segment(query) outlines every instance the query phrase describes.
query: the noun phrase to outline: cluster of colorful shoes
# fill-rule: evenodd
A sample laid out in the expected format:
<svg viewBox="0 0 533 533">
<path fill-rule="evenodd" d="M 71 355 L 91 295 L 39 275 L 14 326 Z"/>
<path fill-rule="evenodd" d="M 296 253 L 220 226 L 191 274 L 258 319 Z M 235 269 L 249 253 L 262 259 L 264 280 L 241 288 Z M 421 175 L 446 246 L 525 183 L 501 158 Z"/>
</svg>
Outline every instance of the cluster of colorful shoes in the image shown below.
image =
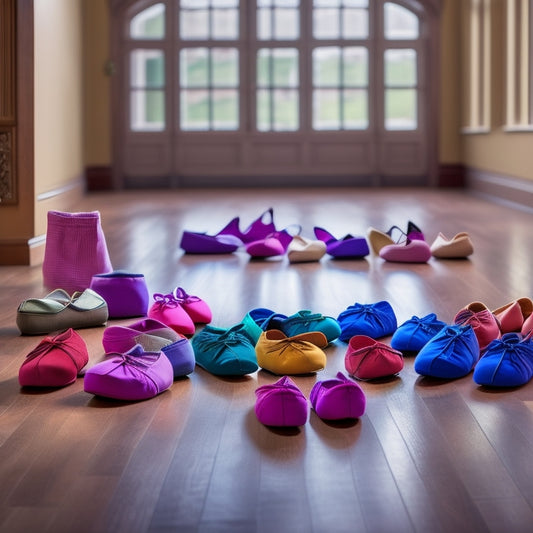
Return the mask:
<svg viewBox="0 0 533 533">
<path fill-rule="evenodd" d="M 374 254 L 378 255 L 386 261 L 410 263 L 426 263 L 432 256 L 441 259 L 452 259 L 465 258 L 473 254 L 473 245 L 469 235 L 465 232 L 458 233 L 450 239 L 440 232 L 431 245 L 427 242 L 421 229 L 411 221 L 408 221 L 406 232 L 397 226 L 393 226 L 384 232 L 371 227 L 367 232 L 367 236 Z"/>
<path fill-rule="evenodd" d="M 106 352 L 105 359 L 83 372 L 90 359 L 85 341 L 72 327 L 53 336 L 47 336 L 26 357 L 19 370 L 19 382 L 22 387 L 64 387 L 73 383 L 83 373 L 84 391 L 100 396 L 115 399 L 133 401 L 149 399 L 168 389 L 176 377 L 184 376 L 192 372 L 195 364 L 193 351 L 188 340 L 180 337 L 168 327 L 149 319 L 127 327 L 118 326 L 109 328 L 111 330 L 103 341 L 104 346 L 117 348 L 117 352 Z"/>
<path fill-rule="evenodd" d="M 302 227 L 294 224 L 296 231 L 291 231 L 292 226 L 279 231 L 274 224 L 273 210 L 271 207 L 253 221 L 243 232 L 240 228 L 240 217 L 235 217 L 221 230 L 213 235 L 185 230 L 182 235 L 180 246 L 185 253 L 194 254 L 213 254 L 232 253 L 243 247 L 251 257 L 262 258 L 287 255 L 290 262 L 303 262 L 318 261 L 326 254 L 334 258 L 351 259 L 366 257 L 372 248 L 373 253 L 390 262 L 425 263 L 432 257 L 441 258 L 465 258 L 473 253 L 473 244 L 467 232 L 458 233 L 450 239 L 440 232 L 430 246 L 426 241 L 423 233 L 417 225 L 409 221 L 405 232 L 397 226 L 392 226 L 389 230 L 384 232 L 371 227 L 367 232 L 367 237 L 348 234 L 340 238 L 335 237 L 332 233 L 321 227 L 313 227 L 314 239 L 301 236 Z"/>
<path fill-rule="evenodd" d="M 533 378 L 533 345 L 532 336 L 533 320 L 532 316 L 533 302 L 528 298 L 520 298 L 491 312 L 482 302 L 472 302 L 457 313 L 452 324 L 447 324 L 437 319 L 434 313 L 421 318 L 415 316 L 398 327 L 391 339 L 391 347 L 405 353 L 415 353 L 414 369 L 419 375 L 447 379 L 454 379 L 466 376 L 473 370 L 473 380 L 479 385 L 491 387 L 512 387 L 525 384 Z"/>
<path fill-rule="evenodd" d="M 284 376 L 275 383 L 261 386 L 255 390 L 256 397 L 255 412 L 258 420 L 266 426 L 289 427 L 304 425 L 308 421 L 310 403 L 319 418 L 327 421 L 359 418 L 364 414 L 366 406 L 366 398 L 360 386 L 339 372 L 335 378 L 316 382 L 311 390 L 309 402 L 302 392 L 288 376 Z"/>
<path fill-rule="evenodd" d="M 180 244 L 181 249 L 190 254 L 219 254 L 232 253 L 243 247 L 252 258 L 264 258 L 286 255 L 291 263 L 319 261 L 325 254 L 338 258 L 362 258 L 369 254 L 368 244 L 364 237 L 347 235 L 339 239 L 335 238 L 331 233 L 320 227 L 314 227 L 314 239 L 300 235 L 302 229 L 300 225 L 293 225 L 281 230 L 276 229 L 273 217 L 273 209 L 269 208 L 248 226 L 244 231 L 240 231 L 240 217 L 235 217 L 224 228 L 214 235 L 184 230 Z"/>
<path fill-rule="evenodd" d="M 193 337 L 191 341 L 195 352 L 197 364 L 214 375 L 243 375 L 255 372 L 260 367 L 272 373 L 280 375 L 289 374 L 293 375 L 313 373 L 326 367 L 326 355 L 323 349 L 340 335 L 340 326 L 334 318 L 306 310 L 300 311 L 290 316 L 284 315 L 265 308 L 258 308 L 250 311 L 239 324 L 227 329 L 207 326 Z"/>
</svg>

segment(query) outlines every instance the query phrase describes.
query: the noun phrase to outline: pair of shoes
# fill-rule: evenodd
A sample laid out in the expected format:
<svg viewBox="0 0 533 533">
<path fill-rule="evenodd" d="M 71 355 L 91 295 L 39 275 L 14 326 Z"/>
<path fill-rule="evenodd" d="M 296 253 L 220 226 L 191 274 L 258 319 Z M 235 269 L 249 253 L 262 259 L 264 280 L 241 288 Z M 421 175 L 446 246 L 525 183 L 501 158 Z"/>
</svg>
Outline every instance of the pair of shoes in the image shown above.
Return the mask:
<svg viewBox="0 0 533 533">
<path fill-rule="evenodd" d="M 395 225 L 391 226 L 385 233 L 372 227 L 367 230 L 367 237 L 374 255 L 380 255 L 381 249 L 388 245 L 398 244 L 406 239 L 415 240 L 425 240 L 424 235 L 418 226 L 411 221 L 408 221 L 406 233 L 402 229 Z M 395 234 L 395 238 L 393 238 L 393 234 Z"/>
<path fill-rule="evenodd" d="M 287 251 L 294 237 L 298 235 L 301 231 L 301 226 L 297 225 L 293 225 L 282 230 L 273 232 L 262 238 L 250 242 L 246 244 L 246 252 L 253 258 L 266 258 L 284 255 Z"/>
<path fill-rule="evenodd" d="M 469 324 L 455 324 L 445 326 L 419 351 L 414 361 L 414 370 L 420 375 L 446 379 L 454 379 L 466 376 L 475 367 L 480 355 L 479 343 L 473 327 Z"/>
<path fill-rule="evenodd" d="M 337 320 L 341 328 L 340 340 L 346 342 L 352 337 L 356 335 L 365 335 L 374 338 L 384 337 L 388 335 L 392 335 L 397 328 L 397 320 L 393 309 L 389 303 L 385 301 L 381 301 L 371 304 L 364 304 L 356 303 L 339 314 Z"/>
<path fill-rule="evenodd" d="M 273 209 L 269 208 L 256 219 L 243 231 L 240 230 L 240 218 L 236 217 L 229 222 L 224 228 L 214 235 L 208 235 L 204 233 L 184 231 L 181 240 L 180 246 L 186 253 L 195 254 L 216 254 L 231 253 L 235 251 L 240 247 L 247 243 L 262 239 L 276 231 L 275 225 L 273 219 Z"/>
<path fill-rule="evenodd" d="M 195 332 L 195 324 L 206 324 L 211 322 L 212 318 L 212 313 L 206 302 L 197 296 L 188 295 L 183 288 L 178 287 L 171 293 L 163 295 L 159 293 L 153 294 L 154 302 L 148 311 L 148 317 L 157 320 L 170 327 L 178 333 L 185 335 L 193 335 Z"/>
<path fill-rule="evenodd" d="M 492 312 L 499 324 L 501 333 L 520 332 L 526 336 L 533 328 L 533 301 L 527 297 L 522 297 L 496 309 Z"/>
<path fill-rule="evenodd" d="M 314 233 L 317 239 L 318 239 L 326 244 L 326 250 L 329 255 L 335 258 L 343 259 L 352 258 L 363 258 L 369 254 L 369 249 L 367 241 L 364 237 L 356 236 L 349 234 L 339 239 L 335 237 L 329 232 L 323 228 L 319 227 L 314 227 Z"/>
<path fill-rule="evenodd" d="M 326 243 L 320 240 L 312 240 L 299 235 L 295 235 L 289 245 L 287 251 L 287 256 L 290 263 L 313 262 L 319 261 L 326 254 L 327 248 Z"/>
<path fill-rule="evenodd" d="M 390 343 L 391 347 L 402 352 L 417 352 L 447 324 L 437 319 L 436 314 L 431 313 L 421 318 L 415 316 L 401 324 L 393 334 Z"/>
<path fill-rule="evenodd" d="M 193 337 L 191 341 L 195 356 L 196 363 L 207 371 L 214 375 L 223 376 L 241 376 L 255 372 L 258 368 L 254 343 L 243 324 L 238 324 L 228 329 L 207 326 Z"/>
<path fill-rule="evenodd" d="M 333 317 L 325 316 L 319 313 L 314 313 L 309 310 L 301 310 L 294 314 L 289 316 L 284 315 L 265 308 L 257 308 L 252 310 L 244 317 L 243 321 L 256 344 L 262 332 L 271 329 L 276 329 L 281 331 L 286 335 L 290 337 L 295 335 L 317 331 L 324 334 L 328 343 L 332 342 L 340 336 L 341 330 L 339 323 Z"/>
<path fill-rule="evenodd" d="M 74 382 L 82 369 L 87 365 L 89 358 L 86 344 L 79 334 L 70 328 L 54 336 L 45 337 L 26 357 L 19 370 L 19 382 L 22 387 L 64 387 Z"/>
<path fill-rule="evenodd" d="M 88 369 L 84 376 L 84 392 L 108 398 L 127 401 L 138 401 L 152 398 L 171 387 L 174 380 L 173 368 L 169 359 L 160 351 L 144 351 L 141 345 L 137 344 L 132 349 L 125 353 L 116 353 L 108 354 L 105 360 Z"/>
<path fill-rule="evenodd" d="M 474 251 L 472 242 L 468 233 L 464 232 L 460 232 L 450 239 L 447 238 L 443 233 L 439 233 L 433 242 L 430 247 L 431 252 L 434 257 L 444 259 L 452 259 L 465 258 L 471 255 Z"/>
<path fill-rule="evenodd" d="M 345 356 L 345 367 L 349 374 L 360 380 L 369 380 L 391 376 L 399 373 L 404 368 L 404 361 L 402 353 L 383 343 L 364 335 L 355 335 L 350 340 Z"/>
<path fill-rule="evenodd" d="M 482 355 L 474 369 L 473 378 L 476 384 L 493 387 L 514 387 L 526 384 L 533 378 L 533 343 L 531 331 L 526 337 L 518 332 L 506 333 L 499 339 L 493 340 Z"/>
<path fill-rule="evenodd" d="M 194 371 L 195 363 L 194 353 L 190 342 L 186 338 L 161 322 L 150 318 L 146 318 L 127 326 L 112 326 L 105 329 L 103 335 L 102 343 L 106 353 L 125 353 L 138 344 L 146 351 L 162 351 L 169 359 L 172 365 L 175 379 L 189 374 Z"/>
<path fill-rule="evenodd" d="M 255 390 L 256 396 L 255 413 L 261 423 L 268 426 L 285 427 L 303 426 L 307 420 L 309 412 L 309 405 L 303 393 L 288 376 L 284 376 L 275 383 L 262 386 Z M 318 417 L 324 420 L 338 420 L 359 418 L 364 414 L 366 406 L 366 398 L 363 391 L 358 384 L 347 379 L 340 371 L 335 378 L 316 382 L 311 390 L 309 400 Z"/>
<path fill-rule="evenodd" d="M 323 350 L 328 344 L 327 339 L 323 333 L 316 331 L 289 336 L 277 329 L 269 329 L 261 334 L 255 346 L 258 365 L 263 369 L 277 375 L 296 375 L 313 373 L 326 368 L 326 355 Z"/>
<path fill-rule="evenodd" d="M 106 301 L 99 294 L 88 288 L 81 292 L 76 292 L 71 296 L 62 289 L 56 289 L 43 298 L 31 298 L 22 302 L 17 309 L 16 323 L 22 335 L 40 335 L 70 328 L 77 329 L 105 325 L 108 318 L 108 309 Z"/>
<path fill-rule="evenodd" d="M 458 312 L 454 318 L 454 323 L 461 325 L 471 325 L 477 338 L 480 350 L 484 350 L 492 340 L 500 338 L 500 326 L 495 316 L 487 307 L 484 303 L 476 301 L 469 304 Z"/>
</svg>

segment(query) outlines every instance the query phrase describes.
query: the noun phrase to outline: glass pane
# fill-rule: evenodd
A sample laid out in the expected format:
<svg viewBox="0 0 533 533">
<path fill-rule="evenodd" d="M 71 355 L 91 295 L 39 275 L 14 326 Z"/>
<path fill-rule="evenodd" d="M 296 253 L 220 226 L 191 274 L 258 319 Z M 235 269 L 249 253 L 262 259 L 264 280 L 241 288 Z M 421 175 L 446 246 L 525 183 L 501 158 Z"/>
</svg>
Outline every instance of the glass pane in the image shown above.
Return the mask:
<svg viewBox="0 0 533 533">
<path fill-rule="evenodd" d="M 368 56 L 367 49 L 363 47 L 345 47 L 343 51 L 344 66 L 343 71 L 343 86 L 350 87 L 364 87 L 368 85 Z"/>
<path fill-rule="evenodd" d="M 219 7 L 238 7 L 239 3 L 239 0 L 212 0 L 212 6 L 216 8 Z"/>
<path fill-rule="evenodd" d="M 209 37 L 209 19 L 207 10 L 196 10 L 192 11 L 180 11 L 180 37 L 185 40 L 206 39 Z"/>
<path fill-rule="evenodd" d="M 271 129 L 270 120 L 270 90 L 261 89 L 256 92 L 257 103 L 256 104 L 256 113 L 257 129 L 260 131 L 268 131 Z"/>
<path fill-rule="evenodd" d="M 208 7 L 209 3 L 209 0 L 181 0 L 179 5 L 183 8 L 193 9 L 196 8 L 204 8 Z"/>
<path fill-rule="evenodd" d="M 165 6 L 161 3 L 157 3 L 149 7 L 133 17 L 130 23 L 130 37 L 137 39 L 163 39 L 165 35 Z"/>
<path fill-rule="evenodd" d="M 341 0 L 314 0 L 314 6 L 319 7 L 340 7 L 341 4 Z"/>
<path fill-rule="evenodd" d="M 226 9 L 222 10 L 213 10 L 212 29 L 212 35 L 213 39 L 237 39 L 239 35 L 238 26 L 238 10 L 234 9 Z"/>
<path fill-rule="evenodd" d="M 388 130 L 413 130 L 417 128 L 417 91 L 414 89 L 386 89 L 385 94 L 385 128 Z"/>
<path fill-rule="evenodd" d="M 299 118 L 298 107 L 298 90 L 282 90 L 278 89 L 273 91 L 273 105 L 274 109 L 273 128 L 276 131 L 293 131 L 298 129 Z"/>
<path fill-rule="evenodd" d="M 205 90 L 182 90 L 181 93 L 180 103 L 181 107 L 180 112 L 180 126 L 182 130 L 209 130 L 209 109 L 208 92 Z"/>
<path fill-rule="evenodd" d="M 257 38 L 260 40 L 267 40 L 272 38 L 272 19 L 271 15 L 272 13 L 270 9 L 257 9 Z"/>
<path fill-rule="evenodd" d="M 165 126 L 165 112 L 164 91 L 160 90 L 133 90 L 130 96 L 130 111 L 131 117 L 130 122 L 130 126 L 133 131 L 162 131 Z"/>
<path fill-rule="evenodd" d="M 269 49 L 260 49 L 257 54 L 257 84 L 262 87 L 271 85 L 270 64 L 270 60 L 271 54 Z"/>
<path fill-rule="evenodd" d="M 238 64 L 238 51 L 234 48 L 212 48 L 212 70 L 213 68 L 212 85 L 215 87 L 235 87 L 239 85 Z"/>
<path fill-rule="evenodd" d="M 296 9 L 274 9 L 274 38 L 278 40 L 293 40 L 299 38 L 299 11 Z"/>
<path fill-rule="evenodd" d="M 236 90 L 214 90 L 212 94 L 213 102 L 213 130 L 236 130 L 238 127 L 238 94 Z"/>
<path fill-rule="evenodd" d="M 340 130 L 340 94 L 339 90 L 329 89 L 326 90 L 320 89 L 313 91 L 313 128 L 316 130 Z"/>
<path fill-rule="evenodd" d="M 165 83 L 164 68 L 164 56 L 162 51 L 158 50 L 134 50 L 131 54 L 131 59 L 130 66 L 131 70 L 130 77 L 130 86 L 140 88 L 154 88 L 163 87 Z"/>
<path fill-rule="evenodd" d="M 392 86 L 411 87 L 417 85 L 416 51 L 412 49 L 389 49 L 385 51 L 385 86 Z"/>
<path fill-rule="evenodd" d="M 273 0 L 272 4 L 275 6 L 280 7 L 298 7 L 300 2 L 300 0 Z"/>
<path fill-rule="evenodd" d="M 368 28 L 368 11 L 365 9 L 343 9 L 342 28 L 342 34 L 344 39 L 363 39 L 367 38 L 369 33 Z"/>
<path fill-rule="evenodd" d="M 321 47 L 313 49 L 313 83 L 315 87 L 338 87 L 340 84 L 340 47 Z"/>
<path fill-rule="evenodd" d="M 313 9 L 313 36 L 318 39 L 336 39 L 340 37 L 340 29 L 339 25 L 340 17 L 340 11 L 337 9 Z"/>
<path fill-rule="evenodd" d="M 419 36 L 419 19 L 414 13 L 399 5 L 394 3 L 386 2 L 384 6 L 385 27 L 384 31 L 386 39 L 417 39 Z"/>
<path fill-rule="evenodd" d="M 368 0 L 343 0 L 343 5 L 347 7 L 357 7 L 368 8 Z"/>
<path fill-rule="evenodd" d="M 209 73 L 208 48 L 189 48 L 187 49 L 182 49 L 180 53 L 180 87 L 207 87 L 209 80 Z"/>
<path fill-rule="evenodd" d="M 297 87 L 299 82 L 298 69 L 298 51 L 295 49 L 272 49 L 273 71 L 273 76 L 272 85 L 276 87 Z"/>
<path fill-rule="evenodd" d="M 345 129 L 364 129 L 368 128 L 368 92 L 363 89 L 358 89 L 354 90 L 344 90 L 344 97 L 343 120 Z"/>
</svg>

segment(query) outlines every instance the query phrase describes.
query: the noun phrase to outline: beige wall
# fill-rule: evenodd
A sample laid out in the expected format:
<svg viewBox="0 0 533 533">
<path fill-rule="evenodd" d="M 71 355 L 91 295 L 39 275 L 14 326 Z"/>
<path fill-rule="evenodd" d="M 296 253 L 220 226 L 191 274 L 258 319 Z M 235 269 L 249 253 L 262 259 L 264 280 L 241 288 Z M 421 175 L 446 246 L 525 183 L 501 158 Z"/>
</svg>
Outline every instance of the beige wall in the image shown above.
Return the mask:
<svg viewBox="0 0 533 533">
<path fill-rule="evenodd" d="M 82 78 L 81 5 L 80 0 L 50 0 L 34 2 L 35 43 L 35 96 L 35 234 L 38 235 L 46 232 L 46 214 L 49 209 L 67 210 L 69 202 L 65 200 L 68 196 L 70 191 L 80 187 L 84 167 L 83 154 Z"/>
<path fill-rule="evenodd" d="M 505 102 L 504 85 L 505 79 L 504 46 L 504 31 L 503 0 L 492 0 L 491 73 L 491 106 L 490 129 L 489 133 L 473 134 L 465 134 L 461 136 L 463 163 L 469 167 L 504 176 L 528 179 L 533 179 L 533 132 L 504 132 L 504 114 Z M 457 2 L 462 0 L 453 0 Z"/>
</svg>

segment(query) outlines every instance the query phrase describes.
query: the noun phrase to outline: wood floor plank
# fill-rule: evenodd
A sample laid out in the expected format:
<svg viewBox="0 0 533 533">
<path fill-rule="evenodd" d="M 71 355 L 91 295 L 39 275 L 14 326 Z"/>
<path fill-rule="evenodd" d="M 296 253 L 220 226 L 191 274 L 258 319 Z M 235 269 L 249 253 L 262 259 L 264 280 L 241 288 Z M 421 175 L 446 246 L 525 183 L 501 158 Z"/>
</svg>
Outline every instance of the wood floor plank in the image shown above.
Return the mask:
<svg viewBox="0 0 533 533">
<path fill-rule="evenodd" d="M 199 368 L 153 400 L 141 402 L 119 402 L 97 398 L 83 391 L 83 377 L 64 389 L 41 391 L 20 390 L 18 367 L 42 338 L 20 336 L 16 324 L 16 308 L 25 298 L 45 296 L 40 265 L 35 267 L 0 267 L 1 306 L 0 321 L 0 531 L 12 532 L 37 530 L 49 533 L 101 533 L 105 531 L 134 533 L 205 532 L 283 533 L 297 531 L 357 532 L 529 533 L 533 519 L 533 383 L 514 389 L 496 391 L 477 386 L 470 375 L 454 381 L 424 379 L 413 370 L 414 356 L 406 356 L 404 369 L 393 379 L 360 383 L 367 399 L 367 412 L 353 424 L 325 423 L 312 412 L 306 425 L 294 430 L 278 430 L 261 426 L 254 413 L 255 388 L 279 378 L 263 370 L 240 379 L 223 379 Z M 88 194 L 75 209 L 79 211 L 99 210 L 113 267 L 144 273 L 150 293 L 166 293 L 178 286 L 206 300 L 213 311 L 213 326 L 229 327 L 240 322 L 248 311 L 259 306 L 288 315 L 305 308 L 335 317 L 349 305 L 388 300 L 399 322 L 433 312 L 450 323 L 459 309 L 473 301 L 483 301 L 491 310 L 522 296 L 533 297 L 531 213 L 451 189 L 325 189 L 132 191 Z M 325 256 L 319 263 L 289 264 L 286 257 L 252 261 L 243 250 L 224 256 L 185 256 L 178 246 L 184 229 L 214 234 L 238 215 L 242 229 L 272 205 L 277 228 L 301 223 L 303 236 L 312 237 L 313 226 L 321 226 L 340 238 L 347 234 L 364 235 L 370 226 L 383 230 L 412 221 L 421 227 L 429 243 L 440 231 L 449 236 L 464 230 L 471 234 L 475 252 L 468 260 L 430 260 L 426 265 L 388 263 L 373 255 L 359 260 L 338 260 Z M 307 399 L 316 381 L 331 378 L 343 370 L 347 343 L 336 341 L 326 348 L 327 368 L 315 375 L 293 377 Z M 102 326 L 78 331 L 87 344 L 91 366 L 103 358 Z M 110 320 L 107 325 L 128 324 L 130 319 Z"/>
</svg>

